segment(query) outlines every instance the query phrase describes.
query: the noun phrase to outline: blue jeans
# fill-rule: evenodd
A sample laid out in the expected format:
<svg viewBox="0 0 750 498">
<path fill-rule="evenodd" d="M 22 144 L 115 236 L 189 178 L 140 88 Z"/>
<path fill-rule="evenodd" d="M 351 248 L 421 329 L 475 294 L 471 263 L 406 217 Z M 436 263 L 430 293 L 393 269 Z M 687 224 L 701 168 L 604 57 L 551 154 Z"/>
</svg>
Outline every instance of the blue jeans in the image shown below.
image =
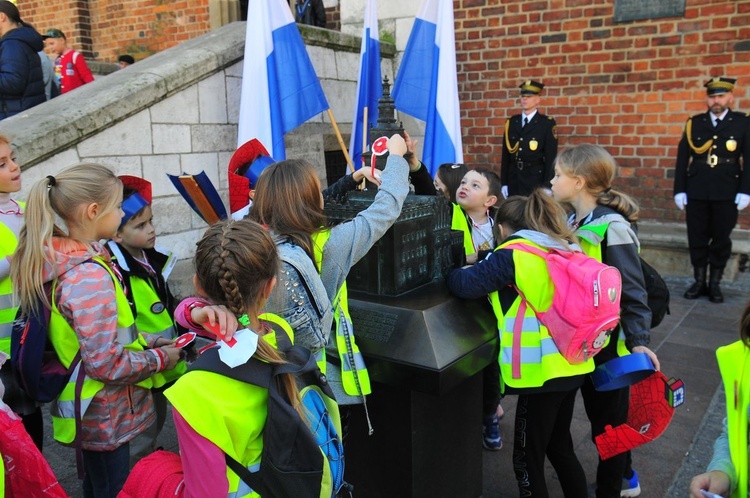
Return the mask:
<svg viewBox="0 0 750 498">
<path fill-rule="evenodd" d="M 84 469 L 83 490 L 83 498 L 115 498 L 123 487 L 129 474 L 129 443 L 126 443 L 112 451 L 95 451 L 83 450 L 83 465 Z"/>
</svg>

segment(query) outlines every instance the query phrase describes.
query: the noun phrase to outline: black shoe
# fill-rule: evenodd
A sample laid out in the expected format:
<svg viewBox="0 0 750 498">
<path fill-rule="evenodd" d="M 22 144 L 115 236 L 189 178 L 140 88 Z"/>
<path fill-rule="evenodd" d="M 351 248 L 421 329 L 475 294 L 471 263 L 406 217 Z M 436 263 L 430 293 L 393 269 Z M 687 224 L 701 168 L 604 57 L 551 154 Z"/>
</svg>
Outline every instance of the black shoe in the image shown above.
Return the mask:
<svg viewBox="0 0 750 498">
<path fill-rule="evenodd" d="M 694 274 L 695 282 L 685 291 L 684 296 L 687 299 L 696 299 L 703 295 L 708 295 L 708 288 L 706 284 L 707 270 L 706 266 L 694 267 Z"/>
<path fill-rule="evenodd" d="M 724 303 L 724 298 L 719 285 L 723 275 L 723 268 L 716 268 L 712 267 L 710 272 L 708 292 L 709 300 L 714 303 Z"/>
</svg>

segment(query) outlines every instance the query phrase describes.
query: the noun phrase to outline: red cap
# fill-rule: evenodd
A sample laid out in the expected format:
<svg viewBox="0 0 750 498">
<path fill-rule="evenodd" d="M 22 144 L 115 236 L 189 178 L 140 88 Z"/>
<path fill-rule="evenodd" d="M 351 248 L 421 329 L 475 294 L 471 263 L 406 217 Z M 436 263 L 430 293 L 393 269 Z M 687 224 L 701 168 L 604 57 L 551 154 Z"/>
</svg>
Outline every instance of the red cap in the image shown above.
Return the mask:
<svg viewBox="0 0 750 498">
<path fill-rule="evenodd" d="M 136 191 L 123 200 L 122 207 L 124 214 L 120 225 L 121 227 L 134 215 L 146 206 L 151 204 L 152 200 L 152 186 L 150 182 L 142 178 L 129 175 L 122 175 L 118 177 L 122 182 L 125 188 Z"/>
<path fill-rule="evenodd" d="M 229 161 L 228 174 L 230 210 L 233 214 L 249 204 L 249 195 L 250 191 L 253 187 L 251 180 L 256 180 L 261 171 L 250 171 L 258 168 L 250 168 L 255 160 L 262 157 L 270 159 L 269 153 L 258 139 L 251 139 L 238 148 Z M 268 161 L 264 161 L 263 167 L 268 166 Z M 243 175 L 238 173 L 244 169 Z"/>
</svg>

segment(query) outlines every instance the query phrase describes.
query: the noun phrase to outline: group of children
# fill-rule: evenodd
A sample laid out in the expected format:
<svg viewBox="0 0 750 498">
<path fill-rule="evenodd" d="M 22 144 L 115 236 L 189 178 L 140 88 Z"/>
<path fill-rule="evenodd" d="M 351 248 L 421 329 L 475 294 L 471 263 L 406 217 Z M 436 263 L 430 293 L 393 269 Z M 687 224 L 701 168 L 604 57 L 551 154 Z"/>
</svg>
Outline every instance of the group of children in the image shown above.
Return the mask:
<svg viewBox="0 0 750 498">
<path fill-rule="evenodd" d="M 51 409 L 55 439 L 64 444 L 82 443 L 85 497 L 116 496 L 128 476 L 131 445 L 151 427 L 158 431 L 164 423 L 167 399 L 172 403 L 184 472 L 183 496 L 226 496 L 248 489 L 226 464 L 223 452 L 250 469 L 260 463 L 267 394 L 261 386 L 245 385 L 212 373 L 188 371 L 175 342 L 178 324 L 229 341 L 240 325 L 260 335 L 256 356 L 272 364 L 285 361 L 265 321 L 257 317 L 264 311 L 290 327 L 294 342 L 316 353 L 341 405 L 363 405 L 371 389 L 368 373 L 355 341 L 347 303 L 346 278 L 350 269 L 395 221 L 408 191 L 408 180 L 427 173 L 411 153 L 415 144 L 396 135 L 388 141 L 389 157 L 373 204 L 348 222 L 326 229 L 321 188 L 314 167 L 305 161 L 289 160 L 267 165 L 254 183 L 254 201 L 247 220 L 221 222 L 209 228 L 198 244 L 195 259 L 197 297 L 175 304 L 166 283 L 171 268 L 169 255 L 156 249 L 149 184 L 139 178 L 115 176 L 107 167 L 82 163 L 40 180 L 30 190 L 26 206 L 9 197 L 21 189 L 20 173 L 6 138 L 0 136 L 0 227 L 14 236 L 1 238 L 0 342 L 9 336 L 8 317 L 16 315 L 9 296 L 15 291 L 23 310 L 40 301 L 51 308 L 50 341 L 66 368 L 80 350 L 81 362 Z M 616 161 L 601 147 L 581 144 L 558 155 L 550 194 L 540 189 L 527 197 L 516 196 L 502 200 L 500 178 L 491 170 L 447 163 L 439 167 L 433 184 L 413 181 L 419 195 L 440 192 L 454 202 L 453 228 L 463 232 L 467 267 L 450 272 L 447 283 L 454 294 L 467 298 L 489 297 L 498 322 L 499 358 L 484 370 L 483 443 L 487 449 L 500 449 L 500 396 L 518 394 L 513 460 L 521 496 L 547 496 L 544 474 L 545 455 L 556 469 L 565 497 L 587 496 L 586 476 L 573 450 L 570 427 L 576 391 L 581 389 L 592 428 L 592 438 L 627 419 L 628 389 L 595 392 L 588 375 L 599 363 L 629 352 L 646 352 L 658 370 L 658 358 L 648 347 L 650 317 L 634 228 L 639 208 L 629 197 L 613 189 Z M 569 364 L 552 343 L 549 331 L 526 309 L 522 352 L 513 349 L 513 323 L 520 305 L 519 288 L 536 309 L 550 302 L 554 290 L 542 259 L 507 246 L 512 243 L 565 251 L 581 251 L 618 269 L 623 279 L 621 327 L 598 356 L 578 365 Z M 641 492 L 627 453 L 598 463 L 597 497 L 636 496 Z M 17 405 L 31 433 L 41 434 L 41 416 L 37 405 L 28 399 Z M 293 379 L 287 378 L 284 385 L 290 400 L 297 396 Z M 356 182 L 346 178 L 329 189 L 351 188 Z M 65 222 L 67 232 L 55 225 L 55 215 Z M 73 406 L 80 401 L 80 424 Z M 146 434 L 146 443 L 153 443 L 154 433 Z M 3 383 L 13 384 L 3 370 Z"/>
</svg>

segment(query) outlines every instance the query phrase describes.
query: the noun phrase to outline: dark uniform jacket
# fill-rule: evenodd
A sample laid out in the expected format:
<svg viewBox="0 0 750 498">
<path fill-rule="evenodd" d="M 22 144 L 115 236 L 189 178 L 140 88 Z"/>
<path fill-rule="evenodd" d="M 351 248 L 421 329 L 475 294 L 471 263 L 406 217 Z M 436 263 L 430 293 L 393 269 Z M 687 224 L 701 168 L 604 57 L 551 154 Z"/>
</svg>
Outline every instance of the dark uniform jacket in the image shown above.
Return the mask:
<svg viewBox="0 0 750 498">
<path fill-rule="evenodd" d="M 532 119 L 526 126 L 522 128 L 522 114 L 515 115 L 510 118 L 507 136 L 503 140 L 501 179 L 502 185 L 508 185 L 509 195 L 528 195 L 537 187 L 550 188 L 550 181 L 554 174 L 554 163 L 557 153 L 558 141 L 556 131 L 556 122 L 553 118 L 537 112 Z M 508 147 L 515 148 L 518 143 L 518 150 L 512 154 Z"/>
<path fill-rule="evenodd" d="M 45 88 L 39 52 L 45 48 L 40 34 L 30 27 L 22 26 L 6 33 L 0 40 L 0 120 L 12 116 L 46 101 Z"/>
<path fill-rule="evenodd" d="M 327 20 L 326 15 L 325 8 L 323 4 L 323 0 L 296 0 L 296 2 L 293 0 L 292 4 L 296 22 L 325 28 Z"/>
<path fill-rule="evenodd" d="M 746 114 L 730 110 L 718 126 L 714 127 L 709 112 L 696 115 L 689 119 L 678 148 L 674 185 L 674 194 L 686 193 L 688 199 L 715 201 L 734 200 L 737 193 L 750 194 L 750 174 L 747 170 L 750 165 L 750 119 Z M 713 143 L 707 150 L 699 154 L 694 150 L 703 147 L 710 139 Z M 711 165 L 711 154 L 716 155 L 715 165 Z M 689 143 L 687 132 L 690 125 L 690 137 L 693 147 Z"/>
</svg>

